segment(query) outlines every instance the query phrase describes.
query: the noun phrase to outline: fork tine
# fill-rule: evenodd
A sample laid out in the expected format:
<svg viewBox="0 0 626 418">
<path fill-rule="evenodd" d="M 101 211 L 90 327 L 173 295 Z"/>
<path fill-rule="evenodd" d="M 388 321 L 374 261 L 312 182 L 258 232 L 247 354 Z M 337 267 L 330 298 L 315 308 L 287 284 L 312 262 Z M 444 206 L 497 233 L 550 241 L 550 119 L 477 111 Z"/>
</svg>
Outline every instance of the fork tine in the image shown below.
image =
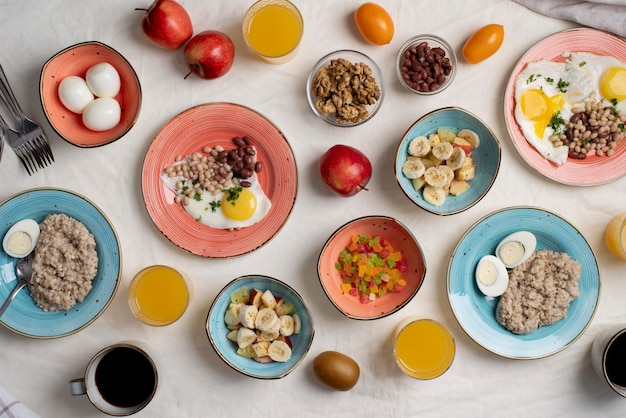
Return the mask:
<svg viewBox="0 0 626 418">
<path fill-rule="evenodd" d="M 31 171 L 30 162 L 26 156 L 24 154 L 21 148 L 14 148 L 15 154 L 16 154 L 29 175 L 32 175 Z"/>
<path fill-rule="evenodd" d="M 39 136 L 38 136 L 36 140 L 38 144 L 38 148 L 42 156 L 42 157 L 47 164 L 51 164 L 54 160 L 50 146 L 45 137 L 45 136 L 41 135 Z"/>
<path fill-rule="evenodd" d="M 28 156 L 32 166 L 36 169 L 34 170 L 37 171 L 37 165 L 41 168 L 43 168 L 43 165 L 36 149 L 31 141 L 27 141 L 23 146 L 24 154 Z"/>
</svg>

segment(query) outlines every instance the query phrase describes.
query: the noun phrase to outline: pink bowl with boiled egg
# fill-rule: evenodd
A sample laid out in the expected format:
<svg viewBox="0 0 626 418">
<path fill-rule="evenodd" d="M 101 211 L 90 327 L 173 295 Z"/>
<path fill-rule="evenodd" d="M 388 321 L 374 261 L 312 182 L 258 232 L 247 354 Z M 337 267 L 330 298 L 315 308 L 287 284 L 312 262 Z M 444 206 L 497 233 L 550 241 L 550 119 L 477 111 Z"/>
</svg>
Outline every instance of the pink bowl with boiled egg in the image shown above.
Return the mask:
<svg viewBox="0 0 626 418">
<path fill-rule="evenodd" d="M 51 57 L 43 66 L 40 78 L 40 96 L 42 107 L 47 118 L 52 127 L 60 137 L 73 145 L 84 148 L 96 147 L 111 143 L 123 137 L 135 124 L 140 112 L 142 97 L 141 86 L 137 75 L 130 63 L 118 52 L 109 46 L 97 41 L 89 41 L 70 46 Z M 121 83 L 119 93 L 113 98 L 119 102 L 121 110 L 120 121 L 111 129 L 100 131 L 90 130 L 83 122 L 82 115 L 71 111 L 63 105 L 59 96 L 59 86 L 62 80 L 69 76 L 77 76 L 85 78 L 88 69 L 101 62 L 106 62 L 112 65 L 119 75 Z"/>
<path fill-rule="evenodd" d="M 396 219 L 385 216 L 365 216 L 351 221 L 338 228 L 330 237 L 325 244 L 318 259 L 318 276 L 323 289 L 331 303 L 342 313 L 349 318 L 361 320 L 371 320 L 386 317 L 396 312 L 408 304 L 421 288 L 426 272 L 426 260 L 420 245 L 415 237 L 407 227 Z M 369 254 L 378 253 L 384 259 L 396 259 L 395 267 L 401 271 L 400 277 L 403 281 L 400 287 L 390 288 L 383 294 L 370 300 L 364 300 L 359 292 L 345 289 L 341 286 L 346 282 L 346 276 L 336 263 L 342 263 L 340 258 L 343 251 L 352 244 L 354 236 L 377 237 L 384 247 L 401 254 L 400 259 L 386 255 L 374 245 L 372 249 L 356 250 L 356 252 Z M 368 285 L 369 289 L 374 283 L 379 289 L 394 280 L 383 280 L 378 283 L 372 278 L 373 283 Z M 393 277 L 393 273 L 388 271 L 389 275 Z M 403 267 L 398 267 L 401 262 Z"/>
</svg>

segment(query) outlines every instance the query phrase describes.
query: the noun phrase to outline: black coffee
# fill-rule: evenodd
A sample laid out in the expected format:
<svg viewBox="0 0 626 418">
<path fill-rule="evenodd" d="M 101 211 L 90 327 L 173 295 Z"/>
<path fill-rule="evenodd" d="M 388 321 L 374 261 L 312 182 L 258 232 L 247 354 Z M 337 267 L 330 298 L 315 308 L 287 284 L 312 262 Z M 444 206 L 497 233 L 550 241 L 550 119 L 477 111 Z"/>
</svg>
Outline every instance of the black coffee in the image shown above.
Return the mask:
<svg viewBox="0 0 626 418">
<path fill-rule="evenodd" d="M 127 347 L 116 347 L 103 356 L 97 367 L 95 374 L 95 382 L 98 389 L 104 399 L 111 404 L 120 407 L 132 407 L 141 404 L 150 398 L 156 383 L 156 375 L 151 363 L 140 351 Z"/>
<path fill-rule="evenodd" d="M 626 387 L 626 333 L 623 333 L 615 339 L 609 348 L 606 355 L 606 360 L 605 362 L 607 375 L 610 381 L 617 386 Z"/>
</svg>

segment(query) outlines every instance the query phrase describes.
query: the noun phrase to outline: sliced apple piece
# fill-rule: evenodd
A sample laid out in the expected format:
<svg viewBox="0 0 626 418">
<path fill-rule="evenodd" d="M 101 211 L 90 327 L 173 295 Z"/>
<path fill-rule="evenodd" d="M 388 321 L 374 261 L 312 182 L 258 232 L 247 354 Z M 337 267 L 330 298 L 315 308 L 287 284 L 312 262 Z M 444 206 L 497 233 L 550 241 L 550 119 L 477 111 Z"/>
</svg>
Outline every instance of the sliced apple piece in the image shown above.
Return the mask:
<svg viewBox="0 0 626 418">
<path fill-rule="evenodd" d="M 275 297 L 269 289 L 265 291 L 261 297 L 262 304 L 266 307 L 272 309 L 276 306 L 277 302 Z"/>
<path fill-rule="evenodd" d="M 456 137 L 453 141 L 452 143 L 453 147 L 460 147 L 464 151 L 466 155 L 470 155 L 473 147 L 471 143 L 465 139 L 460 137 Z"/>
<path fill-rule="evenodd" d="M 281 316 L 284 315 L 288 315 L 294 312 L 295 308 L 295 306 L 289 301 L 283 298 L 281 298 L 277 303 L 273 310 L 275 310 L 277 315 Z"/>
<path fill-rule="evenodd" d="M 250 290 L 244 287 L 241 287 L 233 292 L 230 296 L 231 302 L 237 304 L 245 304 L 249 302 L 250 298 Z"/>
<path fill-rule="evenodd" d="M 452 143 L 456 137 L 456 134 L 448 129 L 441 128 L 437 128 L 437 136 L 438 134 L 440 140 L 444 142 Z"/>
<path fill-rule="evenodd" d="M 455 196 L 459 196 L 471 188 L 470 183 L 464 180 L 458 180 L 456 179 L 451 182 L 449 191 L 450 195 Z"/>
<path fill-rule="evenodd" d="M 250 291 L 250 294 L 249 303 L 257 307 L 258 308 L 260 307 L 262 303 L 261 298 L 264 292 L 258 289 L 254 288 Z"/>
</svg>

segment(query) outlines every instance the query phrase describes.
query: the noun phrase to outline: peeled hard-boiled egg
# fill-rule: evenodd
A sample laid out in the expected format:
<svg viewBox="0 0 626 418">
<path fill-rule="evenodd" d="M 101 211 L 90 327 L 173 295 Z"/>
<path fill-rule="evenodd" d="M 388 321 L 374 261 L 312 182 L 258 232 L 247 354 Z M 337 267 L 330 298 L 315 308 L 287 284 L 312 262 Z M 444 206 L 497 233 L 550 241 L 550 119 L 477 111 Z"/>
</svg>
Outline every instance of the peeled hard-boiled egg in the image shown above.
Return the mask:
<svg viewBox="0 0 626 418">
<path fill-rule="evenodd" d="M 518 231 L 507 236 L 497 245 L 495 254 L 505 266 L 507 268 L 512 268 L 518 266 L 530 257 L 534 252 L 537 243 L 535 235 L 527 231 Z"/>
<path fill-rule="evenodd" d="M 121 82 L 119 74 L 113 65 L 106 62 L 102 62 L 89 68 L 86 74 L 86 82 L 90 90 L 98 97 L 106 97 L 113 98 L 120 92 Z"/>
<path fill-rule="evenodd" d="M 58 92 L 61 103 L 69 110 L 78 114 L 82 114 L 87 105 L 94 100 L 94 95 L 83 78 L 76 76 L 68 76 L 63 79 L 59 85 Z"/>
<path fill-rule="evenodd" d="M 31 219 L 24 219 L 14 224 L 6 233 L 3 240 L 3 246 L 4 250 L 9 256 L 17 258 L 23 258 L 32 252 L 36 245 L 40 232 L 40 228 L 38 223 Z"/>
<path fill-rule="evenodd" d="M 502 261 L 498 258 L 492 255 L 485 255 L 480 260 L 476 268 L 475 275 L 477 285 L 480 291 L 487 296 L 496 297 L 502 295 L 507 289 L 509 281 L 508 271 Z"/>
<path fill-rule="evenodd" d="M 119 102 L 113 98 L 101 97 L 103 98 L 98 98 L 89 103 L 84 110 L 82 119 L 85 126 L 94 131 L 105 131 L 114 128 L 120 122 L 121 116 L 121 108 Z"/>
</svg>

